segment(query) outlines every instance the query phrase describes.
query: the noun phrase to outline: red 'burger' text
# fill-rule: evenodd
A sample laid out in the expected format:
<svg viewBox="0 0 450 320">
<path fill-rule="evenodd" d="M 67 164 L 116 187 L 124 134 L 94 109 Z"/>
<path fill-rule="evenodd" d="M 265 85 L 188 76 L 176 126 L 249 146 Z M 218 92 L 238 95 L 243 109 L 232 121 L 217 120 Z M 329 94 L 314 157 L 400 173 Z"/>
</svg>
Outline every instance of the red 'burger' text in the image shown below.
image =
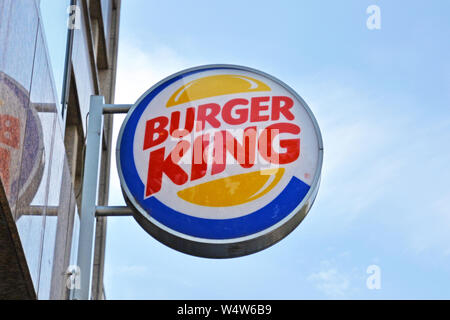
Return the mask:
<svg viewBox="0 0 450 320">
<path fill-rule="evenodd" d="M 249 99 L 237 98 L 229 100 L 225 104 L 209 103 L 185 109 L 185 123 L 184 128 L 180 128 L 181 111 L 173 111 L 169 117 L 162 116 L 151 119 L 146 122 L 143 150 L 152 149 L 150 153 L 145 196 L 149 196 L 161 190 L 162 179 L 163 173 L 174 183 L 178 185 L 204 177 L 211 165 L 211 175 L 219 174 L 226 169 L 226 154 L 230 153 L 242 168 L 251 168 L 255 164 L 256 150 L 267 162 L 278 165 L 290 163 L 298 159 L 300 152 L 300 127 L 291 122 L 296 118 L 290 109 L 294 106 L 293 100 L 286 96 L 262 96 Z M 155 148 L 165 142 L 170 136 L 174 138 L 182 138 L 193 132 L 198 133 L 205 131 L 190 142 L 184 139 L 179 141 L 173 149 L 167 154 L 166 147 Z M 220 130 L 223 123 L 245 129 L 241 130 L 243 137 L 241 145 L 228 129 Z M 188 173 L 179 165 L 179 161 L 192 148 L 192 155 L 191 169 Z M 294 136 L 290 139 L 279 139 L 279 146 L 286 151 L 282 153 L 276 152 L 273 146 L 274 139 L 281 134 L 289 134 Z M 257 122 L 272 122 L 262 130 L 257 130 Z M 212 147 L 212 161 L 208 162 L 204 155 L 208 153 Z M 205 129 L 214 129 L 212 133 Z"/>
</svg>

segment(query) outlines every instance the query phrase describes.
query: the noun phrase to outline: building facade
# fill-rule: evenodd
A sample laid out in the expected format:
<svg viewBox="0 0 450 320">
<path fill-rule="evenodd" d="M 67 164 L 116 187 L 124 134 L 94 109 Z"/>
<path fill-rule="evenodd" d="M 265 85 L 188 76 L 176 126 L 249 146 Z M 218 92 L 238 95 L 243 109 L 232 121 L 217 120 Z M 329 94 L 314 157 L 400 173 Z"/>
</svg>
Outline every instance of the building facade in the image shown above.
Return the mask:
<svg viewBox="0 0 450 320">
<path fill-rule="evenodd" d="M 90 95 L 104 95 L 106 103 L 113 103 L 115 87 L 121 0 L 0 0 L 0 235 L 0 299 L 69 299 L 70 289 L 76 286 L 78 238 L 80 227 L 80 200 Z M 106 218 L 97 218 L 95 249 L 91 295 L 93 299 L 104 299 L 103 272 L 106 230 Z M 105 116 L 98 205 L 107 205 L 108 197 L 112 126 L 112 116 Z"/>
</svg>

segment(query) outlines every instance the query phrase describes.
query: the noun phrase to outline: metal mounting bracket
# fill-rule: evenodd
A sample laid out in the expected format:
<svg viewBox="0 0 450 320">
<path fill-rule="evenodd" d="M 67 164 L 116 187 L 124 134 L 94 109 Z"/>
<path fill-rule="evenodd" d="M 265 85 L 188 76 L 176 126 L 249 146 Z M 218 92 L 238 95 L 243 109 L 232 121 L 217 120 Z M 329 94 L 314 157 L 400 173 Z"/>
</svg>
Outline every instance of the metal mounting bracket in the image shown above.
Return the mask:
<svg viewBox="0 0 450 320">
<path fill-rule="evenodd" d="M 103 114 L 127 113 L 132 105 L 116 104 L 105 104 L 103 96 L 91 96 L 89 114 L 89 120 L 87 130 L 86 151 L 84 163 L 80 225 L 80 231 L 78 243 L 78 247 L 77 264 L 80 269 L 79 280 L 79 285 L 70 291 L 69 295 L 70 299 L 79 300 L 89 300 L 91 297 L 91 287 L 95 238 L 95 225 L 97 216 L 123 216 L 132 215 L 131 210 L 126 207 L 114 207 L 96 206 L 96 202 L 98 197 L 98 186 L 103 128 Z"/>
</svg>

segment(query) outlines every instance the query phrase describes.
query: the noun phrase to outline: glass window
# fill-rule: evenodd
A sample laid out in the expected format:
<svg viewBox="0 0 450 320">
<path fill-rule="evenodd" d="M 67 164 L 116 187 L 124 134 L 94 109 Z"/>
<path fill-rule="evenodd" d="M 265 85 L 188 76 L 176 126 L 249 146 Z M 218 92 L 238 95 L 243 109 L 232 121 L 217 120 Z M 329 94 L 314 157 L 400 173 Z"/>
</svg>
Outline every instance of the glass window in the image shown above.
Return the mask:
<svg viewBox="0 0 450 320">
<path fill-rule="evenodd" d="M 55 81 L 56 89 L 59 101 L 61 101 L 61 97 L 64 77 L 64 71 L 66 50 L 67 32 L 68 31 L 67 24 L 69 15 L 67 11 L 70 5 L 70 0 L 40 0 L 40 6 L 41 16 L 50 59 L 50 63 Z"/>
</svg>

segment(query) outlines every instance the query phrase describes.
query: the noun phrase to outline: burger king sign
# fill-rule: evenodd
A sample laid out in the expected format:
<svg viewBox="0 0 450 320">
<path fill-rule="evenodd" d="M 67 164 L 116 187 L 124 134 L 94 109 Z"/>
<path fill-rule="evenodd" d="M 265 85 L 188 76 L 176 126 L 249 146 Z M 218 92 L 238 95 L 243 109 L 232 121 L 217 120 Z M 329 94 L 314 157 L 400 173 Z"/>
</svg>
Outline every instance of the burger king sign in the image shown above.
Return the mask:
<svg viewBox="0 0 450 320">
<path fill-rule="evenodd" d="M 320 130 L 311 111 L 301 97 L 285 84 L 269 75 L 246 67 L 230 65 L 208 65 L 182 71 L 163 80 L 147 91 L 130 110 L 121 128 L 117 146 L 117 165 L 125 198 L 139 224 L 156 239 L 177 250 L 197 256 L 216 258 L 236 257 L 259 251 L 282 239 L 300 223 L 310 209 L 318 190 L 323 152 Z"/>
</svg>

